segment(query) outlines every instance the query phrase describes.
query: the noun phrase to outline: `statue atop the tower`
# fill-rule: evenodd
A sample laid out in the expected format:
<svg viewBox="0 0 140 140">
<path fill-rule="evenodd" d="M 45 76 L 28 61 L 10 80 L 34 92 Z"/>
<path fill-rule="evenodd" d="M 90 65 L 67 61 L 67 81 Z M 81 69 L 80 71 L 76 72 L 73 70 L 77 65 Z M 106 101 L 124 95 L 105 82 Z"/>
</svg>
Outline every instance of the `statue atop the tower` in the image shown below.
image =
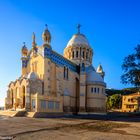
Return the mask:
<svg viewBox="0 0 140 140">
<path fill-rule="evenodd" d="M 50 44 L 51 40 L 51 35 L 49 29 L 48 31 L 48 26 L 46 24 L 46 28 L 42 35 L 42 38 L 44 42 L 44 44 Z"/>
</svg>

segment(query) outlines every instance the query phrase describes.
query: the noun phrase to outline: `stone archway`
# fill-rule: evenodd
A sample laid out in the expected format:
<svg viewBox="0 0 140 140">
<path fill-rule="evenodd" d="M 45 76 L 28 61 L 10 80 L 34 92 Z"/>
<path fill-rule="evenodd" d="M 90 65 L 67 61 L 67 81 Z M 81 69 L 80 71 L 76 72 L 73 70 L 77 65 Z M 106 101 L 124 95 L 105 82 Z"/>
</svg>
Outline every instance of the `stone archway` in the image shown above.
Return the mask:
<svg viewBox="0 0 140 140">
<path fill-rule="evenodd" d="M 23 100 L 23 108 L 25 108 L 25 86 L 22 86 L 22 90 Z"/>
<path fill-rule="evenodd" d="M 11 105 L 13 106 L 11 106 L 13 109 L 14 102 L 14 98 L 13 89 L 11 89 Z"/>
</svg>

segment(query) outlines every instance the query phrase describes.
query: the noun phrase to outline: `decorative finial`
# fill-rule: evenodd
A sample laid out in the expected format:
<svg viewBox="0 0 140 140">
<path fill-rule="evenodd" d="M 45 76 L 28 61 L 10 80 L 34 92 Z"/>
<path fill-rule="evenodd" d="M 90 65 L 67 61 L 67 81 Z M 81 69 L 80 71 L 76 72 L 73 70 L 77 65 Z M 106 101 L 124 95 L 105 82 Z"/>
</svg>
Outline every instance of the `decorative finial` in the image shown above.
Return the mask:
<svg viewBox="0 0 140 140">
<path fill-rule="evenodd" d="M 80 33 L 80 29 L 81 25 L 79 23 L 77 26 L 78 32 L 79 35 Z"/>
<path fill-rule="evenodd" d="M 33 43 L 35 43 L 35 35 L 34 31 L 32 35 Z"/>
</svg>

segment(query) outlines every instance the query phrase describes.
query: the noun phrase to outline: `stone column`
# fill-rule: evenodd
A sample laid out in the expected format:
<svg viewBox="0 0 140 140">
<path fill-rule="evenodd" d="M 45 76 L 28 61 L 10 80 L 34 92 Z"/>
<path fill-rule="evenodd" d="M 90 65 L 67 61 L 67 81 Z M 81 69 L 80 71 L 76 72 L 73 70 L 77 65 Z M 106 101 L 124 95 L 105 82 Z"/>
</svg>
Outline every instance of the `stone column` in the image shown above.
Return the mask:
<svg viewBox="0 0 140 140">
<path fill-rule="evenodd" d="M 76 59 L 76 48 L 73 49 L 74 53 L 74 59 Z"/>
<path fill-rule="evenodd" d="M 50 95 L 51 93 L 51 82 L 52 68 L 52 64 L 50 59 L 45 59 L 45 65 L 44 63 L 45 69 L 45 70 L 44 74 L 45 72 L 44 77 L 44 95 Z"/>
<path fill-rule="evenodd" d="M 84 48 L 84 61 L 86 61 L 86 48 Z"/>
<path fill-rule="evenodd" d="M 57 68 L 56 71 L 57 74 L 55 75 L 57 76 L 56 79 L 56 90 L 57 94 L 55 94 L 59 97 L 61 95 L 62 91 L 61 92 L 62 88 L 62 85 L 60 80 L 61 78 L 61 72 L 59 68 Z"/>
<path fill-rule="evenodd" d="M 86 61 L 88 61 L 88 49 L 86 49 Z"/>
<path fill-rule="evenodd" d="M 80 47 L 78 47 L 78 60 L 80 60 Z"/>
<path fill-rule="evenodd" d="M 17 104 L 16 100 L 17 98 L 16 93 L 17 95 L 16 91 L 16 87 L 14 87 L 13 94 L 13 106 L 16 110 L 16 104 Z"/>
<path fill-rule="evenodd" d="M 90 49 L 90 55 L 89 60 L 91 64 L 92 55 L 92 51 Z"/>
<path fill-rule="evenodd" d="M 72 54 L 70 50 L 69 55 L 69 59 L 72 59 Z"/>
<path fill-rule="evenodd" d="M 91 49 L 91 63 L 92 63 L 93 51 Z"/>
<path fill-rule="evenodd" d="M 83 112 L 87 111 L 86 110 L 86 73 L 84 72 L 80 72 L 80 110 L 78 111 Z"/>
<path fill-rule="evenodd" d="M 71 59 L 75 58 L 73 56 L 73 47 L 71 50 Z"/>
</svg>

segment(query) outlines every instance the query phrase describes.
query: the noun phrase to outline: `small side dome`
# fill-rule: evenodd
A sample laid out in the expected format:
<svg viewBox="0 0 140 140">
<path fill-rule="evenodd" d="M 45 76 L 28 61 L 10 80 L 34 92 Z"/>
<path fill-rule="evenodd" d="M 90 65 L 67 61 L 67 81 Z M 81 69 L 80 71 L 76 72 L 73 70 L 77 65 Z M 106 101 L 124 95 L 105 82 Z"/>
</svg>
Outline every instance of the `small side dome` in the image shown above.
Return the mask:
<svg viewBox="0 0 140 140">
<path fill-rule="evenodd" d="M 26 46 L 24 41 L 24 44 L 21 50 L 21 52 L 23 56 L 27 56 L 28 52 L 28 48 Z"/>
<path fill-rule="evenodd" d="M 101 65 L 102 64 L 100 64 L 97 69 L 98 74 L 99 73 L 103 73 L 103 69 Z"/>
<path fill-rule="evenodd" d="M 27 78 L 31 80 L 35 80 L 38 79 L 38 75 L 34 72 L 30 72 L 27 77 Z"/>
<path fill-rule="evenodd" d="M 87 75 L 87 82 L 104 82 L 103 77 L 102 79 L 101 75 L 94 71 L 90 71 Z"/>
<path fill-rule="evenodd" d="M 45 43 L 50 44 L 51 40 L 51 35 L 49 30 L 48 29 L 47 25 L 46 24 L 46 29 L 45 30 L 42 34 L 42 38 L 44 42 L 44 44 L 47 44 Z"/>
</svg>

